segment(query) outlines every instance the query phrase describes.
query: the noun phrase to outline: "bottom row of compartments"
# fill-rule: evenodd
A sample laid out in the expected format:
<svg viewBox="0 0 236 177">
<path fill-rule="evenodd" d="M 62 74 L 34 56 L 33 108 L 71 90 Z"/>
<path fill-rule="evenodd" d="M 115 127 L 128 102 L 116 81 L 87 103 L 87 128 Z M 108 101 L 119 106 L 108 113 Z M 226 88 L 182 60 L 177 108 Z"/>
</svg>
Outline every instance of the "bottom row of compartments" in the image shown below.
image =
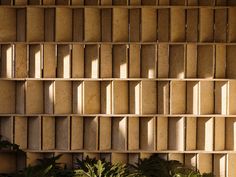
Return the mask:
<svg viewBox="0 0 236 177">
<path fill-rule="evenodd" d="M 164 151 L 168 150 L 187 151 L 196 150 L 211 151 L 236 150 L 236 130 L 235 126 L 236 122 L 236 117 L 74 117 L 60 116 L 54 117 L 46 116 L 44 117 L 36 116 L 34 117 L 0 117 L 0 134 L 6 139 L 19 145 L 21 149 L 38 150 L 51 150 L 55 149 L 62 150 L 77 150 L 108 151 L 112 150 L 125 151 Z"/>
</svg>

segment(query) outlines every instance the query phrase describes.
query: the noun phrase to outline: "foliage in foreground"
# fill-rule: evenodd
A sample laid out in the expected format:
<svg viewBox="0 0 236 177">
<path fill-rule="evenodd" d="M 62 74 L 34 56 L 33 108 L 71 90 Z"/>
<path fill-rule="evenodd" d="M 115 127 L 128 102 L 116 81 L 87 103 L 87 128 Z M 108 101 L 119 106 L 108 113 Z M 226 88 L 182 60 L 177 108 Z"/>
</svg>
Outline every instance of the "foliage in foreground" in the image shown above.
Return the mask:
<svg viewBox="0 0 236 177">
<path fill-rule="evenodd" d="M 49 158 L 38 159 L 38 164 L 33 166 L 29 166 L 24 169 L 13 174 L 0 174 L 0 177 L 214 177 L 214 174 L 201 174 L 197 169 L 185 167 L 184 165 L 177 161 L 169 161 L 162 159 L 156 154 L 146 159 L 140 159 L 137 164 L 133 165 L 121 164 L 113 164 L 104 160 L 91 159 L 87 157 L 82 160 L 77 159 L 75 163 L 76 169 L 69 169 L 64 163 L 64 165 L 57 162 L 61 155 Z M 0 150 L 8 149 L 21 153 L 24 152 L 20 150 L 18 145 L 14 144 L 2 139 L 0 135 Z"/>
</svg>

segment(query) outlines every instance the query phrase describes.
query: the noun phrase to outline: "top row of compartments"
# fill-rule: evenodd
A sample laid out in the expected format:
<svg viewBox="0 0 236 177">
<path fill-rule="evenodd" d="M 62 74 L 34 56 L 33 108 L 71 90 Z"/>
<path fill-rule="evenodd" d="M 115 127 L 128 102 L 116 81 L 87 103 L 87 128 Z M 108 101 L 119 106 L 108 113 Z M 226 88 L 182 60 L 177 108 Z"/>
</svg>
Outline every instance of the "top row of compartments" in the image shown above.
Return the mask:
<svg viewBox="0 0 236 177">
<path fill-rule="evenodd" d="M 92 7 L 80 8 L 68 8 L 62 7 L 52 8 L 28 7 L 26 8 L 0 8 L 0 42 L 11 42 L 15 41 L 20 42 L 55 42 L 117 42 L 187 42 L 236 42 L 236 8 L 200 8 L 152 8 L 148 7 L 140 8 L 96 8 Z"/>
<path fill-rule="evenodd" d="M 193 6 L 197 5 L 204 6 L 212 6 L 217 5 L 215 6 L 232 5 L 236 5 L 236 1 L 234 0 L 1 0 L 1 5 L 126 5 L 155 5 L 153 6 L 158 5 L 162 6 L 169 5 L 183 5 Z"/>
</svg>

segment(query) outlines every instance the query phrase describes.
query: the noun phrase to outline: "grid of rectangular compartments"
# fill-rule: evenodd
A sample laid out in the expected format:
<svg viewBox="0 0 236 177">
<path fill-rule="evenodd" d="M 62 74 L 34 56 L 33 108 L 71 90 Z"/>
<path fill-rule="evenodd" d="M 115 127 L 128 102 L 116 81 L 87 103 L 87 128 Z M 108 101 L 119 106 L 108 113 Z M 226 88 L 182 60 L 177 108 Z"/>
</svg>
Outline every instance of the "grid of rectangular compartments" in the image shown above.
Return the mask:
<svg viewBox="0 0 236 177">
<path fill-rule="evenodd" d="M 106 159 L 112 162 L 137 162 L 138 158 L 145 158 L 156 152 L 165 159 L 178 160 L 189 166 L 197 167 L 202 172 L 213 172 L 218 177 L 235 177 L 236 147 L 236 59 L 236 0 L 230 0 L 0 0 L 0 134 L 5 139 L 17 144 L 26 151 L 26 157 L 6 150 L 0 151 L 0 162 L 8 161 L 10 163 L 1 163 L 0 172 L 9 172 L 23 168 L 27 165 L 36 163 L 36 159 L 63 153 L 61 161 L 73 167 L 75 158 L 83 158 L 87 156 Z"/>
</svg>

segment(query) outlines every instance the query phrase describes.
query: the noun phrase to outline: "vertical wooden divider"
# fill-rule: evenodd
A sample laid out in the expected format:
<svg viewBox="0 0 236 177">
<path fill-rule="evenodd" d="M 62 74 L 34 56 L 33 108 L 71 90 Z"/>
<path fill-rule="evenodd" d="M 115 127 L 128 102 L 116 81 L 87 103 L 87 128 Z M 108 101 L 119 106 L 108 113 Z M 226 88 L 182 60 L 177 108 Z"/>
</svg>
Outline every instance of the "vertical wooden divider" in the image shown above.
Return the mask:
<svg viewBox="0 0 236 177">
<path fill-rule="evenodd" d="M 84 129 L 84 125 L 83 127 L 84 119 L 83 117 L 72 116 L 71 119 L 71 130 L 70 128 L 71 134 L 71 150 L 78 150 L 83 149 L 83 139 L 84 133 L 83 135 Z"/>
<path fill-rule="evenodd" d="M 196 150 L 197 142 L 197 117 L 186 117 L 185 120 L 185 147 L 187 151 Z"/>
<path fill-rule="evenodd" d="M 60 44 L 62 45 L 57 45 L 57 77 L 62 78 L 70 78 L 71 76 L 71 47 L 70 45 Z"/>
<path fill-rule="evenodd" d="M 127 148 L 127 117 L 117 117 L 112 119 L 112 149 L 115 150 L 125 151 Z"/>
<path fill-rule="evenodd" d="M 82 114 L 83 112 L 83 82 L 75 81 L 73 83 L 73 113 L 78 114 Z"/>
<path fill-rule="evenodd" d="M 53 117 L 45 116 L 43 117 L 42 118 L 42 149 L 45 150 L 52 150 L 56 148 L 55 146 L 56 138 L 55 139 L 56 135 L 56 125 L 55 121 L 57 118 L 58 117 Z M 62 131 L 61 129 L 60 131 Z"/>
<path fill-rule="evenodd" d="M 98 150 L 98 135 L 99 137 L 98 132 L 98 117 L 84 117 L 84 149 L 87 150 Z"/>
<path fill-rule="evenodd" d="M 100 97 L 101 105 L 101 113 L 104 114 L 111 114 L 112 112 L 112 83 L 109 81 L 102 81 L 104 82 L 100 82 L 101 98 Z"/>
<path fill-rule="evenodd" d="M 116 118 L 106 117 L 100 117 L 99 120 L 100 120 L 99 123 L 99 150 L 110 150 L 111 148 L 112 141 L 111 136 L 113 130 L 112 129 L 112 125 L 113 119 L 117 119 Z"/>
<path fill-rule="evenodd" d="M 99 78 L 99 62 L 100 64 L 99 57 L 99 46 L 94 44 L 90 45 L 86 45 L 85 48 L 85 58 L 84 62 L 85 66 L 85 78 Z"/>
<path fill-rule="evenodd" d="M 129 117 L 128 120 L 128 136 L 127 134 L 128 142 L 128 150 L 139 150 L 140 144 L 140 137 L 139 133 L 140 129 L 140 119 L 143 119 L 139 117 Z"/>
<path fill-rule="evenodd" d="M 112 51 L 112 69 L 113 72 L 112 75 L 115 78 L 127 78 L 128 76 L 128 50 L 127 45 L 114 45 Z"/>
<path fill-rule="evenodd" d="M 156 129 L 157 133 L 156 138 L 157 136 L 156 146 L 158 151 L 167 150 L 168 148 L 168 130 L 169 132 L 168 125 L 168 117 L 157 117 L 156 120 L 157 124 L 156 122 Z"/>
</svg>

